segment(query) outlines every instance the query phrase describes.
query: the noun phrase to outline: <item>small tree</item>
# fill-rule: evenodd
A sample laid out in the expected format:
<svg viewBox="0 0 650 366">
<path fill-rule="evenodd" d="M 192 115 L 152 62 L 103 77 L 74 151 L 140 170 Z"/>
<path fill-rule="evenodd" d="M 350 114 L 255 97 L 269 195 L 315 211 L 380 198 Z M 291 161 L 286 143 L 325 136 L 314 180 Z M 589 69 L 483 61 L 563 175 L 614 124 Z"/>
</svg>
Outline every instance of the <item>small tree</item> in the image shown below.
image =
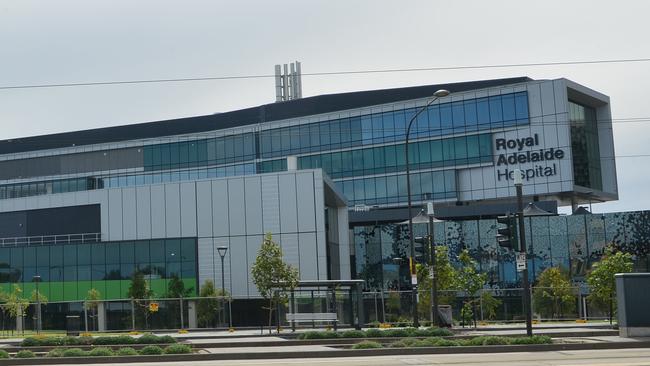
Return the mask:
<svg viewBox="0 0 650 366">
<path fill-rule="evenodd" d="M 194 289 L 191 287 L 186 289 L 184 282 L 175 274 L 173 274 L 168 282 L 167 297 L 172 298 L 182 298 L 187 297 L 191 295 Z"/>
<path fill-rule="evenodd" d="M 497 314 L 496 311 L 502 303 L 502 301 L 494 297 L 490 291 L 486 290 L 481 292 L 480 298 L 481 308 L 484 316 L 488 319 L 495 319 Z"/>
<path fill-rule="evenodd" d="M 587 282 L 590 287 L 591 293 L 587 298 L 598 308 L 608 313 L 609 319 L 611 325 L 613 315 L 616 310 L 616 303 L 614 299 L 616 292 L 615 274 L 622 273 L 631 272 L 633 267 L 632 255 L 628 253 L 618 252 L 614 253 L 612 247 L 607 247 L 602 258 L 599 262 L 593 264 L 592 268 L 587 275 Z"/>
<path fill-rule="evenodd" d="M 457 271 L 456 283 L 459 290 L 465 293 L 464 303 L 461 312 L 461 317 L 464 322 L 470 322 L 474 317 L 474 306 L 477 300 L 477 292 L 482 289 L 486 282 L 488 276 L 484 273 L 479 273 L 476 268 L 476 261 L 473 260 L 467 250 L 463 250 L 459 256 L 459 259 L 461 266 Z"/>
<path fill-rule="evenodd" d="M 574 295 L 570 280 L 567 271 L 557 267 L 551 267 L 544 270 L 539 276 L 533 292 L 533 302 L 536 310 L 544 317 L 562 318 L 564 314 L 571 311 L 575 304 L 576 298 Z"/>
<path fill-rule="evenodd" d="M 227 296 L 222 289 L 216 289 L 213 280 L 206 280 L 200 289 L 198 304 L 197 305 L 197 316 L 199 325 L 205 327 L 213 327 L 218 314 L 222 312 L 222 306 L 223 302 L 218 299 L 219 296 Z"/>
<path fill-rule="evenodd" d="M 94 288 L 90 288 L 87 292 L 84 303 L 84 307 L 86 310 L 91 312 L 90 318 L 93 319 L 93 323 L 96 330 L 97 328 L 97 310 L 99 302 L 101 299 L 101 293 Z"/>
<path fill-rule="evenodd" d="M 256 260 L 251 269 L 253 280 L 263 298 L 269 301 L 269 327 L 271 327 L 272 321 L 272 313 L 275 305 L 286 302 L 288 298 L 287 293 L 294 289 L 297 285 L 299 277 L 297 270 L 283 261 L 282 251 L 279 245 L 274 242 L 270 233 L 267 233 L 259 251 Z"/>
<path fill-rule="evenodd" d="M 5 323 L 7 312 L 6 305 L 8 297 L 8 296 L 0 286 L 0 310 L 2 313 L 2 332 L 4 335 L 5 329 Z"/>
<path fill-rule="evenodd" d="M 436 246 L 436 262 L 435 271 L 437 295 L 438 304 L 450 304 L 453 300 L 454 296 L 449 294 L 455 290 L 456 270 L 449 261 L 448 248 L 445 246 Z M 422 316 L 429 316 L 431 307 L 431 294 L 432 280 L 430 276 L 430 266 L 419 264 L 417 266 L 419 294 L 419 300 L 418 304 L 419 312 Z M 441 292 L 446 293 L 441 296 Z"/>
<path fill-rule="evenodd" d="M 137 270 L 133 275 L 127 294 L 133 301 L 136 306 L 140 308 L 145 321 L 145 328 L 148 328 L 149 305 L 154 294 L 150 288 L 149 284 L 144 277 L 144 275 L 141 271 Z"/>
<path fill-rule="evenodd" d="M 13 286 L 12 292 L 7 296 L 7 300 L 5 304 L 5 311 L 9 314 L 10 318 L 16 319 L 24 317 L 27 308 L 29 304 L 29 301 L 23 297 L 23 292 L 19 285 L 15 284 Z M 24 326 L 23 328 L 23 334 L 24 332 Z"/>
</svg>

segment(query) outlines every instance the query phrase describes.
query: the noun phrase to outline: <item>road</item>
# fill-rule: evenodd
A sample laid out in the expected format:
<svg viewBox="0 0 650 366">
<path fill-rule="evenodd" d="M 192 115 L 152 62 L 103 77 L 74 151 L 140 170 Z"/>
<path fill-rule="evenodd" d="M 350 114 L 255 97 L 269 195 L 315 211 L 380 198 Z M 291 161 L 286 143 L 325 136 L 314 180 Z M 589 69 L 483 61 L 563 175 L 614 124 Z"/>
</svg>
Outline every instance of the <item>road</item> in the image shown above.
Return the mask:
<svg viewBox="0 0 650 366">
<path fill-rule="evenodd" d="M 559 366 L 582 365 L 615 366 L 650 366 L 650 349 L 624 349 L 620 350 L 596 350 L 574 351 L 539 352 L 486 354 L 423 355 L 405 356 L 389 356 L 312 359 L 253 360 L 221 361 L 199 361 L 190 363 L 197 366 L 221 366 L 225 365 L 248 366 L 304 365 L 319 366 L 340 365 L 363 366 L 424 365 L 478 365 L 482 366 L 525 365 Z M 144 366 L 187 366 L 188 362 L 177 362 L 172 363 L 135 363 L 131 365 Z M 114 366 L 117 364 L 108 364 L 105 366 Z"/>
</svg>

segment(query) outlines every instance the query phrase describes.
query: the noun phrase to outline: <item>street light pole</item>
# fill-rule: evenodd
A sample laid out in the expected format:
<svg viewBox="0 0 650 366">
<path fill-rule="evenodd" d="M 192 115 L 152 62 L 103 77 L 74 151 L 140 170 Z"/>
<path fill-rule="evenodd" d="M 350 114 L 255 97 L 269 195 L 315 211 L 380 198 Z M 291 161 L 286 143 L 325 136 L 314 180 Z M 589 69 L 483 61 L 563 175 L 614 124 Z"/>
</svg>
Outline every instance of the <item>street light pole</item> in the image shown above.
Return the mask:
<svg viewBox="0 0 650 366">
<path fill-rule="evenodd" d="M 221 268 L 222 296 L 226 297 L 225 296 L 225 278 L 224 261 L 226 253 L 227 253 L 228 247 L 218 247 L 217 249 L 219 254 L 221 258 Z M 229 318 L 229 328 L 232 328 L 232 320 L 230 315 Z M 224 306 L 222 313 L 224 314 L 224 319 L 225 317 L 225 308 Z M 230 303 L 228 300 L 229 312 L 230 314 Z"/>
<path fill-rule="evenodd" d="M 533 336 L 532 327 L 532 313 L 529 283 L 528 272 L 527 253 L 527 249 L 525 233 L 523 207 L 523 173 L 521 170 L 515 169 L 513 173 L 517 197 L 517 207 L 519 222 L 519 226 L 520 254 L 526 258 L 525 266 L 522 272 L 523 297 L 524 303 L 524 309 L 526 320 L 526 332 L 528 336 Z"/>
<path fill-rule="evenodd" d="M 445 97 L 451 93 L 446 90 L 442 89 L 437 91 L 433 94 L 434 98 L 428 102 L 425 106 L 419 109 L 411 119 L 408 124 L 405 139 L 405 153 L 406 173 L 407 195 L 408 217 L 410 248 L 411 263 L 415 266 L 415 247 L 413 231 L 411 189 L 410 181 L 409 144 L 410 131 L 413 123 L 419 115 L 429 107 L 433 103 L 441 97 Z M 417 286 L 417 278 L 412 268 L 409 268 L 412 278 L 412 303 L 413 327 L 419 327 L 417 303 L 417 295 L 418 291 Z"/>
<path fill-rule="evenodd" d="M 433 201 L 427 203 L 427 213 L 429 217 L 429 225 L 430 247 L 430 275 L 432 283 L 430 288 L 431 310 L 431 318 L 432 326 L 438 326 L 438 314 L 437 289 L 437 277 L 435 276 L 436 260 L 436 249 L 434 231 L 434 214 Z"/>
<path fill-rule="evenodd" d="M 35 275 L 32 280 L 35 282 L 36 290 L 36 313 L 37 317 L 36 322 L 36 331 L 39 335 L 42 329 L 41 314 L 40 292 L 39 294 L 39 283 L 41 280 L 41 276 L 39 275 Z"/>
</svg>

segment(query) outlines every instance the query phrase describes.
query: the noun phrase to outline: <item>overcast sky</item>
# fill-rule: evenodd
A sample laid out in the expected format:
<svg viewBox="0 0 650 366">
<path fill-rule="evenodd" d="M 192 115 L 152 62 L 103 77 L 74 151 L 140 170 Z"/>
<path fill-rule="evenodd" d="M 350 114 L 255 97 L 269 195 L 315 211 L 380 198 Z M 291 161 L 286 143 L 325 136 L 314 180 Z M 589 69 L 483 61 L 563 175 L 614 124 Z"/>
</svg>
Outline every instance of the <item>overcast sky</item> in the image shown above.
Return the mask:
<svg viewBox="0 0 650 366">
<path fill-rule="evenodd" d="M 86 1 L 52 1 L 0 0 L 0 86 L 214 76 L 273 74 L 273 64 L 300 60 L 306 72 L 592 60 L 650 58 L 649 25 L 650 1 L 405 1 L 353 0 L 299 1 Z M 233 110 L 275 101 L 273 79 L 253 79 L 178 83 L 0 90 L 0 139 L 159 120 Z M 527 76 L 538 79 L 567 78 L 611 96 L 613 118 L 649 117 L 650 62 L 634 63 L 416 72 L 383 74 L 303 77 L 303 96 L 360 90 L 517 76 Z M 622 157 L 617 159 L 620 201 L 594 205 L 595 212 L 649 209 L 650 201 L 647 173 L 650 157 Z M 650 154 L 650 121 L 613 124 L 617 156 Z"/>
</svg>

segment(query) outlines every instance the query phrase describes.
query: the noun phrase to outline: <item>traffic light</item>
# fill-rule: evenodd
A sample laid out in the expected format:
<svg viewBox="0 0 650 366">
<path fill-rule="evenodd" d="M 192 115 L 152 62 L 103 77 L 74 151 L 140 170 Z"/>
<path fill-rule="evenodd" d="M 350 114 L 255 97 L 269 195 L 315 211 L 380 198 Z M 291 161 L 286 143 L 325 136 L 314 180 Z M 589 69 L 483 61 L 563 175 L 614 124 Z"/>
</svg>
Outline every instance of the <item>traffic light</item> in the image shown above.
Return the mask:
<svg viewBox="0 0 650 366">
<path fill-rule="evenodd" d="M 506 216 L 501 216 L 497 217 L 497 241 L 500 246 L 506 248 L 513 249 L 517 252 L 519 250 L 517 230 L 517 220 L 515 215 L 511 214 L 507 214 Z M 505 227 L 501 227 L 500 225 L 505 225 Z"/>
<path fill-rule="evenodd" d="M 415 254 L 416 260 L 417 260 L 421 263 L 427 263 L 428 261 L 428 251 L 427 249 L 429 241 L 429 236 L 424 236 L 426 237 L 417 237 L 414 239 L 415 247 Z"/>
</svg>

